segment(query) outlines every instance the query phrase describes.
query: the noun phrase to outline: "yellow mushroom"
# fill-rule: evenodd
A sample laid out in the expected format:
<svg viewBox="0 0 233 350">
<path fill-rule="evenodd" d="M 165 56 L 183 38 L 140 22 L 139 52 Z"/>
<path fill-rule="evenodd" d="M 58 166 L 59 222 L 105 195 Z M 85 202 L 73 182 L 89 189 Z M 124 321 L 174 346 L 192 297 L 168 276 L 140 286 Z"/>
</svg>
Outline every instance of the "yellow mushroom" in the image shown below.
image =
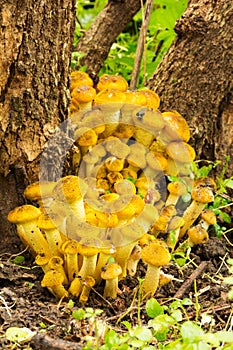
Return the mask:
<svg viewBox="0 0 233 350">
<path fill-rule="evenodd" d="M 8 213 L 8 220 L 12 223 L 16 224 L 18 232 L 19 232 L 19 236 L 23 235 L 23 240 L 25 240 L 29 247 L 35 255 L 40 254 L 50 255 L 50 251 L 48 243 L 40 230 L 37 225 L 38 218 L 41 214 L 41 210 L 37 208 L 32 205 L 22 205 L 24 206 L 17 207 Z"/>
<path fill-rule="evenodd" d="M 158 241 L 155 241 L 150 244 L 145 246 L 142 250 L 141 255 L 143 262 L 147 264 L 147 269 L 145 277 L 142 284 L 142 293 L 143 297 L 148 298 L 153 297 L 157 289 L 159 284 L 160 272 L 160 268 L 165 265 L 166 265 L 170 262 L 171 258 L 170 254 L 168 250 L 164 244 Z"/>
<path fill-rule="evenodd" d="M 101 278 L 106 281 L 105 282 L 104 293 L 104 297 L 109 297 L 115 299 L 117 296 L 118 283 L 119 275 L 121 275 L 122 271 L 122 270 L 119 264 L 113 261 L 114 262 L 109 261 L 102 269 Z"/>
<path fill-rule="evenodd" d="M 60 272 L 56 270 L 50 270 L 46 272 L 41 282 L 41 286 L 43 287 L 47 287 L 53 294 L 56 298 L 61 299 L 65 298 L 63 297 L 68 297 L 68 293 L 64 286 L 63 285 L 64 277 L 61 272 Z"/>
</svg>

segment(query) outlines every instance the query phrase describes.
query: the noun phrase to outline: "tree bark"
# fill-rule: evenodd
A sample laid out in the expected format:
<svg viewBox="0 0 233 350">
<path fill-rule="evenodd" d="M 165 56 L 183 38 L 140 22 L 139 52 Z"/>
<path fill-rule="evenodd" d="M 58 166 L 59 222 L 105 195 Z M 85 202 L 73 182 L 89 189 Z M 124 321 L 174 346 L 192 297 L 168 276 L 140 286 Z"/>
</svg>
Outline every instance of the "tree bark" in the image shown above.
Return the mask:
<svg viewBox="0 0 233 350">
<path fill-rule="evenodd" d="M 118 35 L 122 32 L 126 25 L 126 24 L 130 22 L 134 16 L 141 8 L 141 0 L 125 0 L 119 1 L 109 0 L 105 7 L 98 15 L 90 27 L 79 40 L 76 51 L 81 52 L 85 55 L 80 59 L 80 66 L 87 66 L 87 71 L 91 76 L 95 77 L 103 66 L 104 62 L 107 57 L 111 47 Z"/>
<path fill-rule="evenodd" d="M 187 119 L 191 129 L 191 143 L 195 149 L 198 159 L 221 160 L 224 164 L 226 155 L 233 156 L 233 98 L 232 94 L 233 84 L 233 9 L 231 0 L 190 0 L 187 9 L 180 20 L 178 20 L 175 29 L 178 35 L 174 42 L 148 83 L 148 87 L 155 90 L 161 98 L 161 110 L 176 109 Z M 232 158 L 228 171 L 228 175 L 232 175 L 233 163 Z"/>
<path fill-rule="evenodd" d="M 0 28 L 1 32 L 0 51 L 0 179 L 0 222 L 1 242 L 2 246 L 15 240 L 13 226 L 8 223 L 7 214 L 10 210 L 18 205 L 25 203 L 23 192 L 27 184 L 37 180 L 38 176 L 41 153 L 47 141 L 54 131 L 57 125 L 67 118 L 69 98 L 69 79 L 70 55 L 73 42 L 73 34 L 75 26 L 75 0 L 39 1 L 26 0 L 10 1 L 0 0 Z"/>
</svg>

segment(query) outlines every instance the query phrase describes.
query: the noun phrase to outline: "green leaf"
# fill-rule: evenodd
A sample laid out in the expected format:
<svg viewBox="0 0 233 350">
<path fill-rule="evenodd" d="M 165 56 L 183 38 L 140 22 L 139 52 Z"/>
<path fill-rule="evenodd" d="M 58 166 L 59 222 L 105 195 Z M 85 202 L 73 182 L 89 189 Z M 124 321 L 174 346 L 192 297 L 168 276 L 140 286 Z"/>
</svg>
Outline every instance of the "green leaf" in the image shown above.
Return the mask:
<svg viewBox="0 0 233 350">
<path fill-rule="evenodd" d="M 15 263 L 13 264 L 22 265 L 20 264 L 24 263 L 25 259 L 24 256 L 18 255 L 20 256 L 16 256 L 13 261 Z"/>
<path fill-rule="evenodd" d="M 219 341 L 223 342 L 232 343 L 233 343 L 233 332 L 231 331 L 220 331 L 216 332 L 216 334 L 217 338 L 218 336 Z"/>
<path fill-rule="evenodd" d="M 81 320 L 85 318 L 86 312 L 82 309 L 77 309 L 72 312 L 72 317 L 77 320 Z"/>
<path fill-rule="evenodd" d="M 180 332 L 184 342 L 191 343 L 196 342 L 202 338 L 204 334 L 204 331 L 197 325 L 191 321 L 187 321 L 182 324 Z"/>
<path fill-rule="evenodd" d="M 36 334 L 37 333 L 32 331 L 28 328 L 24 327 L 21 328 L 17 327 L 9 327 L 6 331 L 5 335 L 6 339 L 12 342 L 22 344 L 31 340 Z"/>
<path fill-rule="evenodd" d="M 133 328 L 132 335 L 134 336 L 138 339 L 145 342 L 146 340 L 146 342 L 150 342 L 152 340 L 153 336 L 151 330 L 145 327 L 139 327 L 139 326 L 134 329 Z"/>
<path fill-rule="evenodd" d="M 230 215 L 225 212 L 221 211 L 220 210 L 219 216 L 225 221 L 223 222 L 230 223 L 231 223 L 231 219 Z"/>
<path fill-rule="evenodd" d="M 161 306 L 156 299 L 152 298 L 148 300 L 147 299 L 146 306 L 146 311 L 149 317 L 154 318 L 164 313 L 164 307 Z"/>
</svg>

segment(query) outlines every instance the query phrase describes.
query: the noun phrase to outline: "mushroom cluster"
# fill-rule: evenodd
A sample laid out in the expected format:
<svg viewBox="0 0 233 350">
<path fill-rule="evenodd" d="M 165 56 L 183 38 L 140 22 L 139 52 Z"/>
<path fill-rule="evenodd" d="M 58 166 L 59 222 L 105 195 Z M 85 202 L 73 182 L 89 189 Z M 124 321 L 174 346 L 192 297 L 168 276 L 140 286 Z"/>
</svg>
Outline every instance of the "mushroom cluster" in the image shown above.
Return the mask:
<svg viewBox="0 0 233 350">
<path fill-rule="evenodd" d="M 176 111 L 161 112 L 158 108 L 160 101 L 158 95 L 150 90 L 129 91 L 127 82 L 121 77 L 105 75 L 101 76 L 96 86 L 86 73 L 77 71 L 71 74 L 71 96 L 70 115 L 74 144 L 77 150 L 72 160 L 73 174 L 65 175 L 57 181 L 42 181 L 31 184 L 24 191 L 25 199 L 34 204 L 26 204 L 11 211 L 8 216 L 8 220 L 17 225 L 18 235 L 25 245 L 29 247 L 35 259 L 35 263 L 43 268 L 44 276 L 41 285 L 48 288 L 57 298 L 66 297 L 70 294 L 79 298 L 81 303 L 86 303 L 92 287 L 104 282 L 104 296 L 113 298 L 117 296 L 118 281 L 128 275 L 136 275 L 138 262 L 141 260 L 148 266 L 141 290 L 144 297 L 153 296 L 159 284 L 162 266 L 170 263 L 171 255 L 180 239 L 186 235 L 191 245 L 203 243 L 208 240 L 208 228 L 217 219 L 204 207 L 214 199 L 215 182 L 210 178 L 195 179 L 192 170 L 192 163 L 195 158 L 195 150 L 189 145 L 190 131 L 184 118 Z"/>
</svg>

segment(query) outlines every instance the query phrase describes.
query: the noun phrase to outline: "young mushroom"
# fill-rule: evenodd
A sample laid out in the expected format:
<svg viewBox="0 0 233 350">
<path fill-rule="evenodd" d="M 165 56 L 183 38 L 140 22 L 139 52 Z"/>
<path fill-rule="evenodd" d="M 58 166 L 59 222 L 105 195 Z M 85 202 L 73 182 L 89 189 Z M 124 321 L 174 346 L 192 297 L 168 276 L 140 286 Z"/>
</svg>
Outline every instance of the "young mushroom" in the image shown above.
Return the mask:
<svg viewBox="0 0 233 350">
<path fill-rule="evenodd" d="M 147 269 L 145 277 L 142 284 L 142 293 L 143 297 L 148 298 L 153 297 L 157 289 L 159 284 L 160 272 L 160 268 L 165 265 L 166 265 L 170 262 L 171 258 L 170 254 L 168 250 L 163 242 L 155 241 L 146 246 L 142 248 L 141 257 L 143 262 L 147 264 Z"/>
<path fill-rule="evenodd" d="M 86 304 L 86 303 L 88 300 L 91 289 L 95 284 L 95 279 L 91 276 L 86 276 L 85 279 L 82 280 L 82 286 L 83 284 L 82 290 L 80 295 L 79 300 L 81 304 Z"/>
<path fill-rule="evenodd" d="M 188 228 L 190 227 L 199 216 L 206 205 L 214 200 L 214 193 L 213 193 L 215 185 L 212 179 L 205 177 L 207 178 L 201 178 L 196 180 L 194 184 L 194 187 L 191 193 L 192 199 L 192 203 L 188 206 L 183 215 L 184 224 L 181 228 L 180 233 L 180 238 L 183 237 Z"/>
<path fill-rule="evenodd" d="M 73 213 L 81 220 L 85 221 L 85 211 L 84 207 L 83 196 L 88 186 L 77 176 L 73 175 L 69 175 L 60 179 L 57 183 L 53 190 L 53 194 L 56 200 L 62 202 L 66 206 L 67 210 L 67 214 L 68 216 Z"/>
<path fill-rule="evenodd" d="M 85 85 L 81 85 L 83 86 L 78 86 L 73 89 L 71 96 L 71 102 L 72 104 L 73 100 L 77 101 L 79 103 L 80 109 L 80 110 L 85 111 L 91 110 L 92 106 L 92 103 L 96 95 L 96 90 L 91 86 Z"/>
<path fill-rule="evenodd" d="M 190 247 L 193 247 L 194 245 L 206 243 L 209 239 L 208 232 L 199 224 L 195 226 L 190 228 L 187 232 L 188 238 L 187 242 Z"/>
<path fill-rule="evenodd" d="M 63 274 L 60 272 L 56 270 L 50 270 L 46 272 L 41 282 L 41 286 L 43 287 L 47 287 L 53 294 L 56 298 L 61 299 L 65 298 L 63 297 L 68 297 L 68 293 L 64 286 L 63 287 L 64 278 Z"/>
<path fill-rule="evenodd" d="M 101 277 L 105 282 L 104 293 L 104 297 L 109 297 L 114 299 L 117 297 L 118 281 L 119 275 L 121 275 L 122 271 L 121 266 L 117 263 L 115 262 L 113 258 L 111 258 L 109 262 L 102 268 Z"/>
</svg>

